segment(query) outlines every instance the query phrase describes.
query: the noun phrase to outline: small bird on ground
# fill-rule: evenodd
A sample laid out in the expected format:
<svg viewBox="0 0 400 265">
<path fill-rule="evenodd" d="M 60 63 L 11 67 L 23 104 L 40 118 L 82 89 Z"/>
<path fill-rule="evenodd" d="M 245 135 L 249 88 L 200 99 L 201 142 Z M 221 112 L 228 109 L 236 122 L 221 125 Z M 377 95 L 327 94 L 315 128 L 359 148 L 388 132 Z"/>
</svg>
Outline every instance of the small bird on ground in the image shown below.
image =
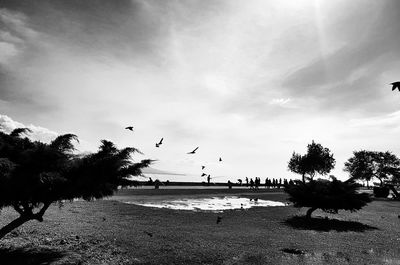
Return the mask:
<svg viewBox="0 0 400 265">
<path fill-rule="evenodd" d="M 395 82 L 391 83 L 392 87 L 392 91 L 395 91 L 393 90 L 398 89 L 400 92 L 400 81 Z"/>
<path fill-rule="evenodd" d="M 222 221 L 222 217 L 220 216 L 218 216 L 217 219 L 216 223 L 218 224 Z"/>
<path fill-rule="evenodd" d="M 202 166 L 202 170 L 206 169 L 205 168 L 205 166 Z"/>
<path fill-rule="evenodd" d="M 163 138 L 162 137 L 159 143 L 156 143 L 156 147 L 160 147 L 158 146 L 162 145 Z"/>
<path fill-rule="evenodd" d="M 149 237 L 153 237 L 153 234 L 149 232 L 145 231 L 143 232 L 149 236 Z"/>
<path fill-rule="evenodd" d="M 193 151 L 186 153 L 189 154 L 195 154 L 195 153 L 198 149 L 200 147 L 196 147 Z"/>
<path fill-rule="evenodd" d="M 133 126 L 129 126 L 124 129 L 126 129 L 132 131 L 133 131 Z"/>
<path fill-rule="evenodd" d="M 220 156 L 219 161 L 222 162 L 222 158 Z"/>
</svg>

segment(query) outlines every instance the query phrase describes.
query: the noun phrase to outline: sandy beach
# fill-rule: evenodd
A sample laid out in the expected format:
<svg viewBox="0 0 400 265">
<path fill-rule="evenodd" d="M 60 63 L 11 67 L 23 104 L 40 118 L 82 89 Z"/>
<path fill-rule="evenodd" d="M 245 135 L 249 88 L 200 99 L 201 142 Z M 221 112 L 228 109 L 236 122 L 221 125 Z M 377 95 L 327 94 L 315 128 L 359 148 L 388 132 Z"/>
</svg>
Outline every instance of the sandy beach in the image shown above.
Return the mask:
<svg viewBox="0 0 400 265">
<path fill-rule="evenodd" d="M 337 221 L 321 219 L 316 223 L 305 225 L 297 216 L 304 215 L 305 209 L 300 210 L 291 206 L 277 207 L 257 207 L 245 210 L 229 210 L 222 213 L 202 211 L 184 211 L 146 207 L 118 202 L 110 199 L 91 202 L 77 201 L 72 203 L 66 202 L 61 208 L 54 204 L 47 212 L 43 223 L 29 222 L 10 234 L 0 242 L 0 254 L 1 264 L 299 264 L 400 264 L 400 251 L 397 246 L 400 241 L 400 223 L 398 217 L 398 202 L 383 200 L 376 200 L 357 213 L 341 212 L 337 215 L 330 215 L 317 210 L 315 216 L 328 217 Z M 281 192 L 250 192 L 246 190 L 179 190 L 122 190 L 114 199 L 125 196 L 148 196 L 157 194 L 156 196 L 197 194 L 202 196 L 207 195 L 235 195 L 285 202 L 287 196 Z M 8 209 L 2 212 L 1 225 L 15 217 L 14 212 Z M 300 254 L 285 253 L 283 249 L 298 250 Z M 220 224 L 216 223 L 218 215 L 222 218 Z"/>
</svg>

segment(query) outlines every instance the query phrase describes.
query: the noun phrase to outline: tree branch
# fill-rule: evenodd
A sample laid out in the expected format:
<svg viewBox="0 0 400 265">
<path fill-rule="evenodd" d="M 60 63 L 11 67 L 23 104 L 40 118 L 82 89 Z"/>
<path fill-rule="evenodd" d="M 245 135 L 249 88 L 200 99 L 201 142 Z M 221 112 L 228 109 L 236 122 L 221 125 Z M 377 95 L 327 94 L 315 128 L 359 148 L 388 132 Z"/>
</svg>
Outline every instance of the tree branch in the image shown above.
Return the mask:
<svg viewBox="0 0 400 265">
<path fill-rule="evenodd" d="M 18 212 L 20 215 L 24 215 L 24 213 L 23 209 L 22 209 L 18 206 L 20 205 L 14 204 L 13 205 L 14 210 Z"/>
<path fill-rule="evenodd" d="M 51 202 L 45 202 L 43 206 L 40 211 L 33 215 L 34 219 L 38 220 L 40 222 L 44 221 L 43 220 L 43 216 L 45 212 L 51 204 Z"/>
</svg>

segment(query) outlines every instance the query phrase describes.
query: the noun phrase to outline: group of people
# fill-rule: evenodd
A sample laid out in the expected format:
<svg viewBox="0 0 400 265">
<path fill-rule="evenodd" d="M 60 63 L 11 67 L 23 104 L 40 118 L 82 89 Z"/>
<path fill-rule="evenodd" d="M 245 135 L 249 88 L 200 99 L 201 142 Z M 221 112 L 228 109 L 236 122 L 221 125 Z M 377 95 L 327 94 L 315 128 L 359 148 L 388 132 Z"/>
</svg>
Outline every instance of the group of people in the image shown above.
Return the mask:
<svg viewBox="0 0 400 265">
<path fill-rule="evenodd" d="M 282 178 L 278 179 L 272 178 L 273 179 L 266 178 L 265 181 L 265 188 L 280 188 L 289 184 L 293 184 L 293 181 L 291 180 L 283 179 L 282 181 Z M 258 190 L 261 185 L 261 180 L 259 177 L 251 178 L 246 177 L 245 180 L 246 181 L 245 185 L 251 189 Z M 242 179 L 238 179 L 238 183 L 241 187 L 243 183 Z"/>
</svg>

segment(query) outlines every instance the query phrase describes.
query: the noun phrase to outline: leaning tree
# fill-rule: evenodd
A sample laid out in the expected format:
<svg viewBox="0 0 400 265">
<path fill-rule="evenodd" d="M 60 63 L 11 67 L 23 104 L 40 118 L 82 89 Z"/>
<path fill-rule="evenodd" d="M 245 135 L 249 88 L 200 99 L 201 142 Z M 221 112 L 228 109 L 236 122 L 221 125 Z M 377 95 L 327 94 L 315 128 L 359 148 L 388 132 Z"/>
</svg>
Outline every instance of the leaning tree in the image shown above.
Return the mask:
<svg viewBox="0 0 400 265">
<path fill-rule="evenodd" d="M 288 169 L 293 172 L 302 175 L 302 180 L 305 184 L 306 175 L 312 180 L 317 173 L 323 175 L 327 174 L 334 168 L 335 164 L 335 160 L 332 154 L 329 149 L 324 147 L 320 144 L 313 142 L 307 146 L 307 153 L 303 155 L 293 152 L 292 156 L 288 164 Z"/>
<path fill-rule="evenodd" d="M 21 136 L 30 131 L 25 128 L 19 128 L 8 134 L 0 132 L 0 208 L 12 207 L 20 216 L 0 229 L 0 239 L 14 229 L 31 220 L 43 221 L 43 217 L 49 206 L 53 203 L 80 198 L 86 200 L 97 199 L 112 195 L 120 186 L 128 186 L 136 183 L 128 179 L 132 176 L 141 175 L 141 169 L 151 164 L 152 160 L 143 160 L 133 163 L 131 155 L 140 151 L 134 148 L 128 148 L 118 149 L 111 141 L 102 140 L 98 152 L 82 155 L 74 154 L 73 141 L 78 139 L 75 135 L 71 134 L 60 135 L 49 143 L 37 142 Z"/>
<path fill-rule="evenodd" d="M 400 173 L 400 162 L 399 158 L 395 155 L 388 151 L 384 152 L 362 150 L 353 152 L 353 156 L 346 161 L 344 170 L 348 172 L 352 178 L 357 179 L 369 181 L 373 178 L 377 178 L 380 182 L 380 185 L 383 186 L 385 180 L 398 180 Z"/>
</svg>

